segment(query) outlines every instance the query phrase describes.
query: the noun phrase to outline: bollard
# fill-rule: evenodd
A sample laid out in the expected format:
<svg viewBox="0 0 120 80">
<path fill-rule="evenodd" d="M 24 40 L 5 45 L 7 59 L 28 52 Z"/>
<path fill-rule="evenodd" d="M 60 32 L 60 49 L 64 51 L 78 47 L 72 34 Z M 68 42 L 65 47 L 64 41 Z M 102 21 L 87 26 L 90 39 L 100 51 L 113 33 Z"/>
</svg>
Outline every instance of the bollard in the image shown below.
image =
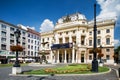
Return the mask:
<svg viewBox="0 0 120 80">
<path fill-rule="evenodd" d="M 118 75 L 120 79 L 120 68 L 118 68 Z"/>
</svg>

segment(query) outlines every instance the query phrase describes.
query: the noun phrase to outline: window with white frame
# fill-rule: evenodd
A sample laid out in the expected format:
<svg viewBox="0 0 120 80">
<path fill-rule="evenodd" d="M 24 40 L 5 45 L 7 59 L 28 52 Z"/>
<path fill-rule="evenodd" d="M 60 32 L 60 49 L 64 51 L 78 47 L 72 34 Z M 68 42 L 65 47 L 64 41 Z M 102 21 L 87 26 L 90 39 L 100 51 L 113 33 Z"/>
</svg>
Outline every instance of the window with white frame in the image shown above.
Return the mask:
<svg viewBox="0 0 120 80">
<path fill-rule="evenodd" d="M 106 59 L 109 60 L 110 60 L 110 55 L 106 55 Z"/>
<path fill-rule="evenodd" d="M 97 34 L 101 34 L 101 31 L 99 30 L 98 29 Z"/>
<path fill-rule="evenodd" d="M 107 47 L 106 52 L 110 52 L 110 49 L 108 48 Z"/>
<path fill-rule="evenodd" d="M 92 60 L 92 55 L 89 55 L 89 60 Z"/>
<path fill-rule="evenodd" d="M 92 35 L 92 31 L 91 32 L 90 30 L 89 35 Z"/>
<path fill-rule="evenodd" d="M 2 37 L 6 37 L 6 32 L 2 31 L 1 34 Z"/>
<path fill-rule="evenodd" d="M 101 45 L 101 39 L 97 39 L 97 45 Z"/>
<path fill-rule="evenodd" d="M 5 24 L 1 24 L 1 26 L 2 30 L 6 30 L 6 25 Z"/>
<path fill-rule="evenodd" d="M 89 40 L 89 46 L 92 46 L 92 40 Z"/>
<path fill-rule="evenodd" d="M 106 33 L 110 33 L 110 29 L 106 29 Z"/>
<path fill-rule="evenodd" d="M 106 44 L 109 45 L 110 43 L 110 38 L 106 38 Z"/>
</svg>

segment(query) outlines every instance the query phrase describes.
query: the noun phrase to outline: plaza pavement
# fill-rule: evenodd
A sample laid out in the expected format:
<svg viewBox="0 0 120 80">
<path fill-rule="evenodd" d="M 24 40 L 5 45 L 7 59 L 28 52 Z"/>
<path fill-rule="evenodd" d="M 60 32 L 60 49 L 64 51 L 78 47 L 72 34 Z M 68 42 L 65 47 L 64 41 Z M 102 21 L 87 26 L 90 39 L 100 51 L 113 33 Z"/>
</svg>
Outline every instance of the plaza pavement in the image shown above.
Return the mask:
<svg viewBox="0 0 120 80">
<path fill-rule="evenodd" d="M 49 76 L 51 75 L 47 76 L 34 76 L 36 75 L 33 76 L 29 75 L 25 76 L 21 75 L 23 76 L 19 75 L 10 75 L 12 71 L 12 67 L 0 68 L 0 80 L 118 80 L 118 77 L 117 77 L 115 69 L 117 70 L 119 67 L 119 65 L 115 66 L 109 65 L 107 65 L 113 69 L 108 73 L 103 74 L 91 75 L 71 75 L 65 76 L 63 75 L 59 76 L 61 75 L 57 76 L 56 75 L 54 76 Z M 23 72 L 24 71 L 36 69 L 45 68 L 44 66 L 25 66 L 23 67 L 22 68 Z M 50 66 L 52 67 L 63 66 L 61 65 L 57 65 L 55 66 Z M 46 67 L 48 67 L 47 65 Z"/>
</svg>

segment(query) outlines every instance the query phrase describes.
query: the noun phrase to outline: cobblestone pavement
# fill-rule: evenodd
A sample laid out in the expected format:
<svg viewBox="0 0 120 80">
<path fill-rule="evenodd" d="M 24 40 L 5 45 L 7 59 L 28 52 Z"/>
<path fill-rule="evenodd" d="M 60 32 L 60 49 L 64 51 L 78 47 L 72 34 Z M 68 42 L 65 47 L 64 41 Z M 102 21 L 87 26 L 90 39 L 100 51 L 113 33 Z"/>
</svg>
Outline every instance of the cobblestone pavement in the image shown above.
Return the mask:
<svg viewBox="0 0 120 80">
<path fill-rule="evenodd" d="M 76 75 L 72 76 L 74 75 L 70 76 L 71 75 L 67 76 L 12 76 L 8 75 L 11 74 L 12 68 L 13 67 L 8 67 L 10 68 L 0 68 L 0 80 L 118 80 L 116 74 L 117 73 L 113 70 L 109 73 L 98 75 Z M 26 70 L 37 69 L 41 67 L 34 67 L 26 66 L 21 68 L 24 70 L 22 71 Z M 111 67 L 110 65 L 109 67 Z"/>
</svg>

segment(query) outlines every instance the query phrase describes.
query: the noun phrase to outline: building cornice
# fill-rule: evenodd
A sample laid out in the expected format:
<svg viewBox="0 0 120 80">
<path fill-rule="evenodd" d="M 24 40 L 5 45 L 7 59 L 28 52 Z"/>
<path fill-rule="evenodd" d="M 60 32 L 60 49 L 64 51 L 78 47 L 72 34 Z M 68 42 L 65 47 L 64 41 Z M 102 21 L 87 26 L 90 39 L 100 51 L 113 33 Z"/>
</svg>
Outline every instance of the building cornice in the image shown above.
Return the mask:
<svg viewBox="0 0 120 80">
<path fill-rule="evenodd" d="M 43 32 L 39 33 L 41 34 L 41 36 L 53 35 L 53 31 L 49 31 L 47 32 Z"/>
</svg>

